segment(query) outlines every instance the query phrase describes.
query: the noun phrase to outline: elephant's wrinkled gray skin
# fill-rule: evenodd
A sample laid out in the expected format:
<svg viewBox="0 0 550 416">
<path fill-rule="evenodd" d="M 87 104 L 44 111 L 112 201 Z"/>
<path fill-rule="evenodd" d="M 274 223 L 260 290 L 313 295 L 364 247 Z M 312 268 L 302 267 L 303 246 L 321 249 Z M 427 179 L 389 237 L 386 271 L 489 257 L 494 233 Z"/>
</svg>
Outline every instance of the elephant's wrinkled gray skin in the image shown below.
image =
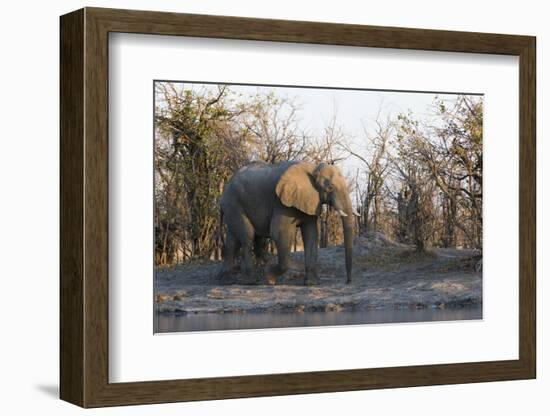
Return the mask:
<svg viewBox="0 0 550 416">
<path fill-rule="evenodd" d="M 271 237 L 277 247 L 278 261 L 276 265 L 267 268 L 266 275 L 269 283 L 274 284 L 279 276 L 285 273 L 289 268 L 291 245 L 294 238 L 296 227 L 300 227 L 304 244 L 305 264 L 305 285 L 318 284 L 317 265 L 318 237 L 317 219 L 321 212 L 323 204 L 328 204 L 341 215 L 343 226 L 347 283 L 351 283 L 353 226 L 354 214 L 345 179 L 339 170 L 334 166 L 322 163 L 317 166 L 303 162 L 286 162 L 278 164 L 270 164 L 254 162 L 237 171 L 225 188 L 220 202 L 224 220 L 228 230 L 224 250 L 224 261 L 221 272 L 222 279 L 229 277 L 234 269 L 234 261 L 240 247 L 242 248 L 241 269 L 244 279 L 241 283 L 254 284 L 258 281 L 253 269 L 252 253 L 262 245 L 257 243 L 264 237 Z"/>
</svg>

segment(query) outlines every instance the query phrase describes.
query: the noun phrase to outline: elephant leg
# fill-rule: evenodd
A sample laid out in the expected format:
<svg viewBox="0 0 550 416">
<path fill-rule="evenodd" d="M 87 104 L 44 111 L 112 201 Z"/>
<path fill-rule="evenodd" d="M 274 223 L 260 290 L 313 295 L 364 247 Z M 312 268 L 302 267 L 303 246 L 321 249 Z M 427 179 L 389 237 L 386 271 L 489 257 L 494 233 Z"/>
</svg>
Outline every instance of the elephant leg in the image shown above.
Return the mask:
<svg viewBox="0 0 550 416">
<path fill-rule="evenodd" d="M 271 232 L 272 238 L 275 243 L 277 250 L 278 261 L 276 265 L 270 266 L 267 271 L 266 275 L 268 283 L 272 285 L 276 283 L 277 278 L 282 275 L 288 270 L 290 263 L 290 252 L 292 239 L 294 238 L 296 227 L 293 222 L 294 220 L 291 218 L 280 216 L 272 220 L 271 227 Z"/>
<path fill-rule="evenodd" d="M 305 285 L 314 285 L 319 284 L 319 280 L 317 272 L 318 242 L 318 230 L 316 221 L 309 221 L 301 224 L 300 228 L 302 235 L 302 239 L 304 243 L 305 271 Z"/>
<path fill-rule="evenodd" d="M 243 278 L 241 284 L 254 284 L 258 283 L 258 278 L 254 272 L 253 261 L 254 235 L 254 230 L 253 226 L 247 217 L 243 214 L 239 217 L 240 224 L 236 231 L 238 240 L 239 240 L 241 247 L 241 270 Z"/>
<path fill-rule="evenodd" d="M 257 235 L 254 238 L 254 254 L 259 265 L 260 264 L 265 264 L 266 260 L 266 246 L 267 242 L 265 238 Z"/>
<path fill-rule="evenodd" d="M 219 277 L 222 283 L 229 284 L 237 283 L 231 275 L 234 273 L 235 265 L 235 258 L 237 254 L 240 247 L 240 243 L 232 232 L 228 231 L 224 248 L 222 268 Z"/>
<path fill-rule="evenodd" d="M 224 219 L 228 229 L 228 233 L 226 255 L 229 258 L 224 258 L 224 262 L 227 271 L 231 267 L 231 263 L 233 262 L 239 248 L 241 249 L 241 271 L 243 284 L 252 284 L 257 283 L 257 277 L 254 272 L 252 254 L 254 243 L 254 236 L 255 234 L 254 227 L 241 208 L 235 206 L 234 209 L 224 209 Z"/>
</svg>

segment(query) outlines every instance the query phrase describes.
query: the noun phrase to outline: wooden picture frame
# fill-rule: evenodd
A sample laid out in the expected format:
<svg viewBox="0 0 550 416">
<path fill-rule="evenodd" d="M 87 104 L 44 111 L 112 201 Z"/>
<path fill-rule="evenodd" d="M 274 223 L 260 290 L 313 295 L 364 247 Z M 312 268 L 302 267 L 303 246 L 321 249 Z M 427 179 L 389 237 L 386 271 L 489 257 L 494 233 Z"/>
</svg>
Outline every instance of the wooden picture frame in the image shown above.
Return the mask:
<svg viewBox="0 0 550 416">
<path fill-rule="evenodd" d="M 536 224 L 535 142 L 536 114 L 535 66 L 536 41 L 534 37 L 524 36 L 275 20 L 92 8 L 85 8 L 60 17 L 60 58 L 61 74 L 60 109 L 61 159 L 60 232 L 60 394 L 62 399 L 83 407 L 91 407 L 327 392 L 536 378 L 535 278 Z M 297 373 L 122 383 L 109 383 L 108 370 L 108 36 L 110 32 L 305 43 L 509 55 L 519 56 L 520 75 L 519 88 L 520 223 L 519 282 L 519 360 L 514 360 Z"/>
</svg>

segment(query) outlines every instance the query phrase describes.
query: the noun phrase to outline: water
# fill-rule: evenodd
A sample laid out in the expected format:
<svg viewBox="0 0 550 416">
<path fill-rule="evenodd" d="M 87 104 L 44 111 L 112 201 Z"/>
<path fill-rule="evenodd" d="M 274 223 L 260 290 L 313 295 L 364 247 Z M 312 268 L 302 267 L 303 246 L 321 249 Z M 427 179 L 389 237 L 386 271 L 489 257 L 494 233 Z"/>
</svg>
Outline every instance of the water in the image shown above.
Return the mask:
<svg viewBox="0 0 550 416">
<path fill-rule="evenodd" d="M 346 325 L 363 324 L 398 323 L 482 319 L 482 313 L 481 306 L 447 309 L 388 309 L 332 312 L 317 312 L 255 313 L 199 314 L 179 315 L 173 314 L 167 315 L 155 314 L 155 333 L 157 333 L 227 330 L 246 329 L 275 328 Z"/>
</svg>

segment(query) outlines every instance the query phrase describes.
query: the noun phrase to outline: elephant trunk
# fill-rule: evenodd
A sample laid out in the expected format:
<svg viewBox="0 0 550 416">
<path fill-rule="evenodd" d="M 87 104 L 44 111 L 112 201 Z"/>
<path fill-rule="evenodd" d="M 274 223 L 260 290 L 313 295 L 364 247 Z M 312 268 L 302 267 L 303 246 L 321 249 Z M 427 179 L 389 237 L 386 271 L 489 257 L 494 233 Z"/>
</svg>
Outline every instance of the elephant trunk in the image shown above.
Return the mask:
<svg viewBox="0 0 550 416">
<path fill-rule="evenodd" d="M 345 215 L 341 216 L 342 221 L 344 241 L 346 274 L 347 278 L 346 283 L 351 283 L 352 263 L 353 248 L 354 226 L 354 218 L 355 214 L 352 207 L 350 200 L 348 196 L 345 206 L 344 211 Z"/>
<path fill-rule="evenodd" d="M 352 263 L 353 239 L 353 217 L 351 214 L 346 217 L 342 217 L 343 231 L 344 237 L 345 257 L 345 261 L 347 281 L 348 284 L 351 283 Z"/>
</svg>

